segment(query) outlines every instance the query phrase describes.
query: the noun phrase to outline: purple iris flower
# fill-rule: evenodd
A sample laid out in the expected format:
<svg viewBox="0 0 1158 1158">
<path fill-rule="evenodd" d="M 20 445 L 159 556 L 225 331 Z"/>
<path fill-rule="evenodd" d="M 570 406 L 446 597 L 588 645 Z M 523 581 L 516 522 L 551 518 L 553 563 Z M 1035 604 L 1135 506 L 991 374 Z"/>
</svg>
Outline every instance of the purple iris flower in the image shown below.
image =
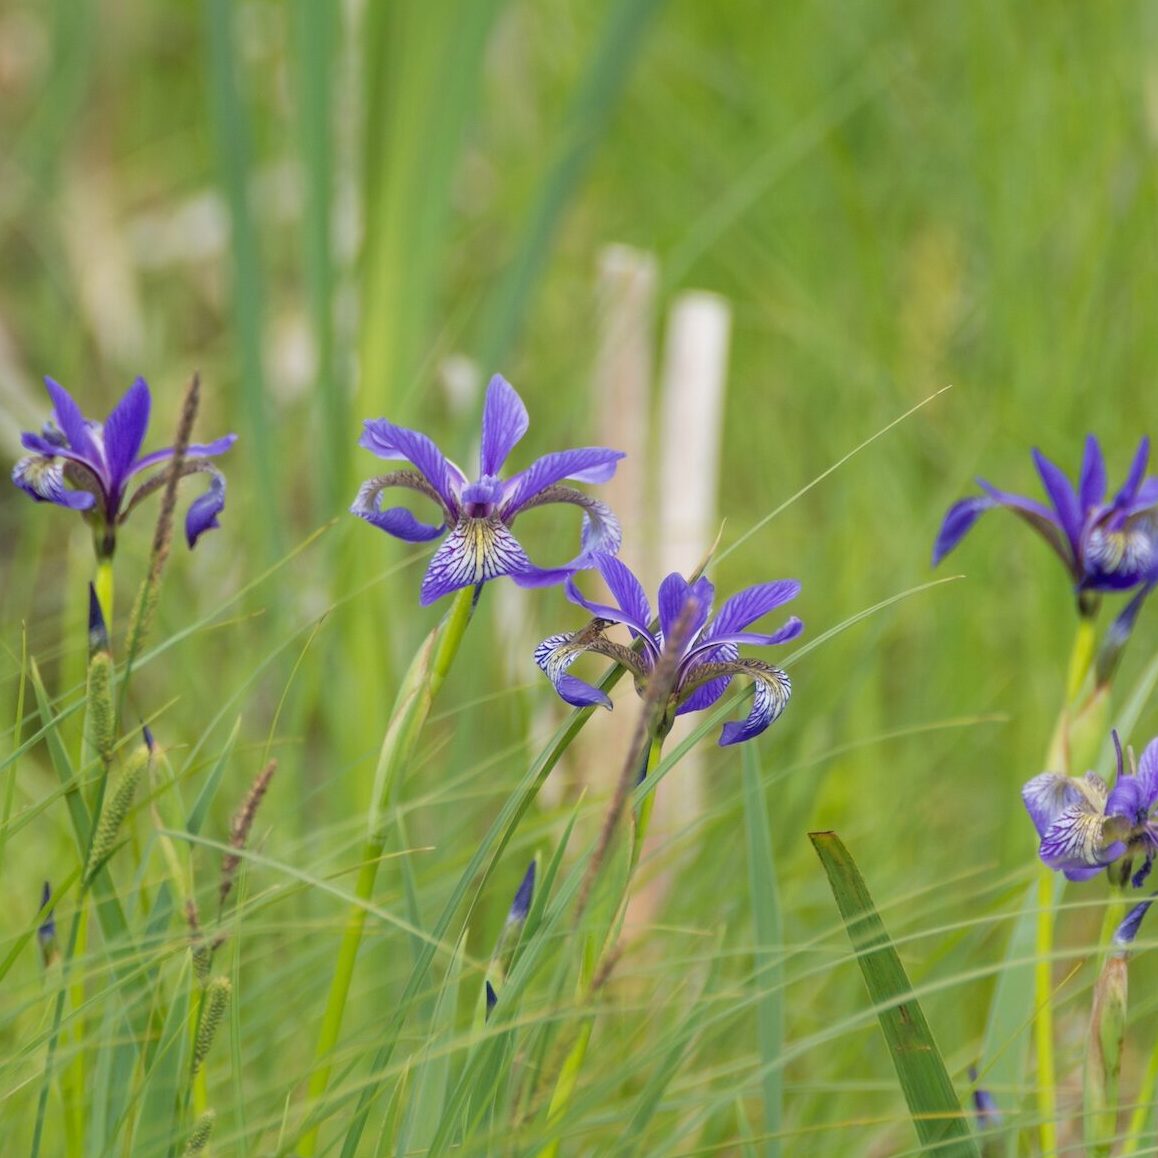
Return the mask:
<svg viewBox="0 0 1158 1158">
<path fill-rule="evenodd" d="M 803 631 L 802 621 L 792 616 L 772 634 L 758 634 L 743 629 L 799 594 L 800 584 L 794 580 L 781 580 L 749 587 L 726 601 L 711 620 L 714 587 L 705 577 L 691 583 L 675 572 L 662 581 L 658 596 L 659 633 L 650 631 L 651 609 L 639 579 L 621 562 L 608 554 L 597 554 L 592 558 L 617 603 L 611 607 L 586 600 L 571 578 L 566 584 L 567 597 L 596 616 L 586 629 L 545 639 L 535 650 L 535 661 L 567 703 L 580 707 L 611 704 L 605 693 L 569 674 L 567 670 L 578 656 L 587 650 L 611 658 L 631 671 L 641 696 L 664 648 L 664 643 L 684 614 L 690 615 L 690 627 L 679 659 L 669 703 L 665 705 L 661 731 L 669 730 L 676 716 L 710 707 L 720 699 L 734 676 L 746 676 L 754 682 L 753 704 L 747 720 L 725 723 L 719 741 L 723 747 L 757 737 L 782 713 L 790 698 L 791 684 L 785 672 L 760 661 L 739 657 L 740 644 L 771 645 L 789 641 Z M 638 646 L 630 648 L 606 638 L 604 631 L 614 623 L 627 626 Z"/>
<path fill-rule="evenodd" d="M 608 506 L 561 482 L 565 480 L 598 483 L 611 479 L 624 452 L 596 446 L 551 453 L 507 480 L 498 477 L 504 462 L 530 426 L 523 400 L 505 379 L 495 374 L 488 387 L 483 410 L 479 476 L 473 483 L 427 436 L 382 419 L 366 420 L 360 445 L 384 459 L 402 459 L 417 469 L 397 471 L 365 481 L 350 511 L 404 542 L 425 542 L 450 532 L 431 560 L 421 586 L 420 603 L 425 606 L 454 591 L 509 574 L 521 587 L 556 584 L 584 566 L 592 551 L 617 552 L 622 538 L 618 523 Z M 580 555 L 560 569 L 542 569 L 533 565 L 510 530 L 517 515 L 528 509 L 552 503 L 572 503 L 584 510 Z M 407 487 L 424 495 L 440 506 L 444 518 L 438 525 L 423 523 L 405 508 L 382 509 L 382 492 L 391 487 Z"/>
<path fill-rule="evenodd" d="M 1130 858 L 1124 869 L 1123 880 L 1128 877 L 1134 886 L 1139 888 L 1150 872 L 1158 846 L 1158 820 L 1151 815 L 1158 801 L 1158 738 L 1148 743 L 1136 770 L 1124 771 L 1121 748 L 1115 733 L 1118 774 L 1112 791 L 1101 777 L 1091 771 L 1079 778 L 1046 772 L 1029 781 L 1021 791 L 1024 802 L 1040 837 L 1040 858 L 1049 867 L 1063 872 L 1070 881 L 1088 880 L 1104 868 L 1126 857 Z M 1142 857 L 1141 866 L 1131 875 L 1134 857 Z"/>
<path fill-rule="evenodd" d="M 1077 491 L 1061 469 L 1034 449 L 1034 460 L 1050 505 L 999 490 L 980 478 L 977 482 L 985 494 L 956 502 L 947 513 L 933 551 L 934 567 L 954 548 L 984 512 L 1001 506 L 1014 512 L 1038 532 L 1063 561 L 1078 591 L 1125 590 L 1158 578 L 1158 478 L 1146 477 L 1149 448 L 1149 438 L 1142 439 L 1125 483 L 1114 497 L 1107 502 L 1107 478 L 1101 447 L 1093 434 L 1087 440 Z"/>
<path fill-rule="evenodd" d="M 37 501 L 51 502 L 82 513 L 92 526 L 98 558 L 107 559 L 114 554 L 116 530 L 141 499 L 161 488 L 169 476 L 162 469 L 139 482 L 131 495 L 128 488 L 142 473 L 173 459 L 172 447 L 139 456 L 149 420 L 151 400 L 148 384 L 138 377 L 103 423 L 86 418 L 68 392 L 49 377 L 44 382 L 54 405 L 54 415 L 40 434 L 23 433 L 22 443 L 31 453 L 18 461 L 12 471 L 12 481 Z M 219 526 L 217 518 L 225 502 L 225 478 L 207 460 L 229 449 L 237 438 L 232 433 L 205 445 L 190 445 L 181 466 L 181 475 L 204 473 L 210 477 L 210 490 L 192 503 L 186 517 L 186 537 L 191 548 L 204 531 Z"/>
</svg>

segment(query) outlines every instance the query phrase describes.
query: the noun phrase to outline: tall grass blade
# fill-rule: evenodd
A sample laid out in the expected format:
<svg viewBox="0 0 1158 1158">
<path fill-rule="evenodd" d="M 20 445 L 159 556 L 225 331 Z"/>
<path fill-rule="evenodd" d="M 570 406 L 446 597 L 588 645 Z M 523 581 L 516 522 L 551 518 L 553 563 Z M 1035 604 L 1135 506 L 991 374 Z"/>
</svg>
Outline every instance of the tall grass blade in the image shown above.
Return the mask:
<svg viewBox="0 0 1158 1158">
<path fill-rule="evenodd" d="M 854 860 L 834 832 L 811 832 L 811 841 L 823 865 L 857 957 L 858 964 L 882 1028 L 919 1139 L 925 1148 L 947 1158 L 981 1158 L 941 1055 L 907 975 Z"/>
<path fill-rule="evenodd" d="M 784 971 L 782 961 L 784 936 L 778 881 L 758 754 L 754 743 L 742 746 L 742 764 L 745 818 L 748 848 L 749 886 L 755 944 L 753 956 L 753 983 L 756 990 L 756 1037 L 762 1075 L 763 1112 L 766 1139 L 763 1150 L 766 1158 L 779 1158 L 781 1149 L 778 1137 L 782 1123 L 783 1077 L 779 1059 L 784 1039 L 784 1014 L 783 1003 Z"/>
</svg>

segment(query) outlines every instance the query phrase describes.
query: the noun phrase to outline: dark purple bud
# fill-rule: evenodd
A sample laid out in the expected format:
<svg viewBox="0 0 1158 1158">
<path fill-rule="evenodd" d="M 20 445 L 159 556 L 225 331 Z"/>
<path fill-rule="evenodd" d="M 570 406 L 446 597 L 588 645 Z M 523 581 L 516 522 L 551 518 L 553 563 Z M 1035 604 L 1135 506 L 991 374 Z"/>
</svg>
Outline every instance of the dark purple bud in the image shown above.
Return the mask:
<svg viewBox="0 0 1158 1158">
<path fill-rule="evenodd" d="M 507 925 L 525 923 L 533 898 L 536 873 L 536 862 L 532 860 L 516 893 L 507 917 Z"/>
<path fill-rule="evenodd" d="M 54 908 L 48 908 L 52 898 L 50 883 L 46 880 L 43 885 L 40 909 L 44 914 L 43 920 L 37 929 L 37 938 L 43 962 L 46 968 L 56 956 L 56 925 Z"/>
<path fill-rule="evenodd" d="M 969 1070 L 970 1081 L 974 1084 L 972 1099 L 978 1127 L 982 1131 L 993 1129 L 1001 1125 L 1002 1121 L 1002 1116 L 995 1099 L 989 1091 L 977 1085 L 978 1074 L 976 1068 L 971 1066 Z"/>
<path fill-rule="evenodd" d="M 100 602 L 94 585 L 89 582 L 89 619 L 88 623 L 89 643 L 89 651 L 90 657 L 102 651 L 108 652 L 110 648 L 108 632 Z"/>
<path fill-rule="evenodd" d="M 1124 920 L 1120 924 L 1113 937 L 1113 944 L 1116 950 L 1125 952 L 1132 946 L 1144 918 L 1154 901 L 1154 895 L 1146 900 L 1134 906 Z"/>
<path fill-rule="evenodd" d="M 155 749 L 155 742 L 153 734 L 148 725 L 142 725 L 142 735 L 143 743 L 151 754 Z"/>
<path fill-rule="evenodd" d="M 488 1018 L 497 1004 L 498 999 L 497 994 L 491 982 L 488 979 L 485 983 L 486 1007 L 486 1017 Z"/>
<path fill-rule="evenodd" d="M 1139 613 L 1147 597 L 1153 589 L 1155 583 L 1149 583 L 1142 587 L 1113 621 L 1106 633 L 1098 652 L 1096 660 L 1096 681 L 1099 686 L 1107 686 L 1112 680 L 1133 630 Z"/>
</svg>

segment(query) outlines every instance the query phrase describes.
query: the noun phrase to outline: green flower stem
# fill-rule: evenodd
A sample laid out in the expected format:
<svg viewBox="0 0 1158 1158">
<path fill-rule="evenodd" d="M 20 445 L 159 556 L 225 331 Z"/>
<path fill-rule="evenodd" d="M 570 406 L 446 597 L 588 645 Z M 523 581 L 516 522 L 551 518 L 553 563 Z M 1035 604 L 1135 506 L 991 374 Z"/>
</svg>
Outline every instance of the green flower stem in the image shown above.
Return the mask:
<svg viewBox="0 0 1158 1158">
<path fill-rule="evenodd" d="M 1035 942 L 1034 991 L 1034 1037 L 1037 1059 L 1037 1081 L 1036 1088 L 1041 1152 L 1048 1155 L 1057 1151 L 1057 1110 L 1053 1012 L 1053 986 L 1052 971 L 1056 923 L 1053 871 L 1039 864 L 1037 883 L 1037 918 Z M 1071 732 L 1074 709 L 1086 683 L 1096 652 L 1096 627 L 1092 617 L 1082 616 L 1079 622 L 1067 669 L 1066 702 L 1054 731 L 1046 764 L 1048 770 L 1071 774 Z"/>
<path fill-rule="evenodd" d="M 460 590 L 444 620 L 432 631 L 417 652 L 402 682 L 380 750 L 368 818 L 368 823 L 355 890 L 356 901 L 348 915 L 328 996 L 315 1053 L 315 1063 L 308 1086 L 308 1100 L 313 1105 L 325 1094 L 331 1071 L 330 1056 L 338 1041 L 357 956 L 364 931 L 367 905 L 371 899 L 387 837 L 389 810 L 393 787 L 412 755 L 433 702 L 458 651 L 478 598 L 478 587 Z M 319 1125 L 315 1125 L 303 1136 L 297 1147 L 302 1158 L 311 1158 L 316 1149 Z"/>
<path fill-rule="evenodd" d="M 114 598 L 115 589 L 112 558 L 99 558 L 97 565 L 94 585 L 105 622 L 111 635 L 113 624 Z"/>
<path fill-rule="evenodd" d="M 635 812 L 628 870 L 623 890 L 601 952 L 596 960 L 585 959 L 581 981 L 580 1008 L 587 1006 L 608 977 L 629 903 L 632 881 L 642 853 L 656 796 L 653 790 L 641 800 Z M 584 1013 L 577 1036 L 561 1066 L 549 1104 L 547 1119 L 548 1129 L 556 1125 L 566 1111 L 574 1095 L 594 1024 L 593 1014 Z M 662 758 L 663 736 L 655 735 L 649 745 L 644 779 L 651 777 L 658 768 Z M 555 1136 L 538 1154 L 537 1158 L 557 1158 L 561 1139 Z"/>
</svg>

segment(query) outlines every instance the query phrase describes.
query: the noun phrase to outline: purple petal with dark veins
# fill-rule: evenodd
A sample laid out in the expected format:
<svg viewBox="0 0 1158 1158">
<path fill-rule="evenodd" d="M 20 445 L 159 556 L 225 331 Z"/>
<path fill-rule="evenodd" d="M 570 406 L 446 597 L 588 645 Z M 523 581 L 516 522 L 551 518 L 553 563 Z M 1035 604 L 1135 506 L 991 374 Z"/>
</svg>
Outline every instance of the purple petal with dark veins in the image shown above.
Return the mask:
<svg viewBox="0 0 1158 1158">
<path fill-rule="evenodd" d="M 1033 458 L 1045 489 L 1057 514 L 1059 523 L 1070 543 L 1075 557 L 1078 553 L 1083 521 L 1082 510 L 1072 485 L 1064 472 L 1035 448 L 1033 452 Z"/>
<path fill-rule="evenodd" d="M 32 455 L 21 458 L 14 466 L 11 473 L 12 481 L 35 500 L 49 502 L 74 510 L 86 510 L 92 507 L 96 501 L 94 495 L 86 491 L 71 490 L 64 485 L 62 463 L 43 455 Z"/>
<path fill-rule="evenodd" d="M 480 474 L 484 476 L 498 474 L 510 452 L 525 434 L 529 426 L 529 418 L 526 408 L 517 392 L 501 375 L 496 374 L 489 383 L 483 409 L 480 455 Z"/>
<path fill-rule="evenodd" d="M 432 486 L 452 515 L 459 512 L 457 493 L 467 481 L 460 470 L 450 462 L 429 437 L 420 432 L 397 426 L 385 419 L 366 420 L 359 444 L 384 459 L 403 459 L 413 464 Z"/>
<path fill-rule="evenodd" d="M 45 377 L 45 385 L 54 405 L 57 425 L 67 439 L 72 450 L 99 464 L 101 459 L 99 452 L 93 441 L 90 431 L 90 425 L 69 393 L 53 379 Z"/>
<path fill-rule="evenodd" d="M 681 574 L 673 572 L 662 581 L 658 592 L 657 607 L 661 634 L 666 642 L 670 638 L 687 605 L 691 604 L 684 644 L 685 653 L 693 645 L 709 616 L 715 587 L 705 578 L 701 578 L 691 585 Z"/>
<path fill-rule="evenodd" d="M 195 500 L 190 506 L 186 516 L 186 536 L 189 547 L 193 548 L 203 533 L 210 529 L 219 528 L 217 517 L 225 505 L 225 477 L 210 467 L 207 471 L 210 475 L 210 490 Z"/>
<path fill-rule="evenodd" d="M 1104 459 L 1098 440 L 1093 434 L 1087 436 L 1079 484 L 1079 501 L 1083 511 L 1087 511 L 1103 502 L 1107 487 L 1107 480 Z"/>
<path fill-rule="evenodd" d="M 1034 777 L 1022 788 L 1022 799 L 1039 836 L 1043 836 L 1053 824 L 1064 809 L 1075 803 L 1082 796 L 1074 778 L 1059 773 L 1047 772 Z"/>
<path fill-rule="evenodd" d="M 600 447 L 590 447 L 557 452 L 540 458 L 524 471 L 512 477 L 506 484 L 506 496 L 501 505 L 501 514 L 508 521 L 544 489 L 566 479 L 594 483 L 605 482 L 614 475 L 618 461 L 626 456 L 622 452 Z"/>
<path fill-rule="evenodd" d="M 659 655 L 660 647 L 658 639 L 649 631 L 646 620 L 638 620 L 619 607 L 595 602 L 587 599 L 578 588 L 573 578 L 568 578 L 564 590 L 567 597 L 570 601 L 588 610 L 592 615 L 613 623 L 620 623 L 628 627 L 633 637 L 643 640 L 644 649 L 640 657 L 649 671 Z"/>
<path fill-rule="evenodd" d="M 774 668 L 762 673 L 750 669 L 736 672 L 751 676 L 754 684 L 753 702 L 748 716 L 743 722 L 731 721 L 724 723 L 718 742 L 720 746 L 729 746 L 752 739 L 768 728 L 782 713 L 787 705 L 791 692 L 791 684 L 786 674 Z"/>
<path fill-rule="evenodd" d="M 572 645 L 574 633 L 550 636 L 536 647 L 534 654 L 535 663 L 551 681 L 560 697 L 574 707 L 602 706 L 610 710 L 612 706 L 610 698 L 599 689 L 567 673 L 569 667 L 582 652 L 584 648 Z"/>
<path fill-rule="evenodd" d="M 109 416 L 103 427 L 103 435 L 110 490 L 120 491 L 129 475 L 140 451 L 149 421 L 151 402 L 149 389 L 143 378 L 138 377 L 125 394 Z"/>
<path fill-rule="evenodd" d="M 728 635 L 745 628 L 771 611 L 796 597 L 800 590 L 800 583 L 795 580 L 779 580 L 753 586 L 740 591 L 725 602 L 703 635 L 703 642 L 718 636 Z"/>
<path fill-rule="evenodd" d="M 620 610 L 620 621 L 633 628 L 637 634 L 647 635 L 651 612 L 647 597 L 641 583 L 631 570 L 617 557 L 604 553 L 596 553 L 592 558 Z"/>
<path fill-rule="evenodd" d="M 803 622 L 797 617 L 790 617 L 781 627 L 774 632 L 766 634 L 762 633 L 737 631 L 727 635 L 714 635 L 710 638 L 705 633 L 687 655 L 685 662 L 698 657 L 705 651 L 718 644 L 767 646 L 781 644 L 799 636 L 804 628 Z"/>
<path fill-rule="evenodd" d="M 488 581 L 500 576 L 535 571 L 533 566 L 513 534 L 497 519 L 461 519 L 432 557 L 421 586 L 420 603 L 425 606 L 454 591 Z"/>
<path fill-rule="evenodd" d="M 732 677 L 728 675 L 715 679 L 699 687 L 680 703 L 676 711 L 677 716 L 705 710 L 713 706 L 726 691 L 730 685 Z M 685 674 L 701 663 L 722 663 L 736 661 L 739 657 L 739 650 L 735 645 L 719 641 L 703 649 L 697 649 L 685 659 L 683 666 Z"/>
</svg>

